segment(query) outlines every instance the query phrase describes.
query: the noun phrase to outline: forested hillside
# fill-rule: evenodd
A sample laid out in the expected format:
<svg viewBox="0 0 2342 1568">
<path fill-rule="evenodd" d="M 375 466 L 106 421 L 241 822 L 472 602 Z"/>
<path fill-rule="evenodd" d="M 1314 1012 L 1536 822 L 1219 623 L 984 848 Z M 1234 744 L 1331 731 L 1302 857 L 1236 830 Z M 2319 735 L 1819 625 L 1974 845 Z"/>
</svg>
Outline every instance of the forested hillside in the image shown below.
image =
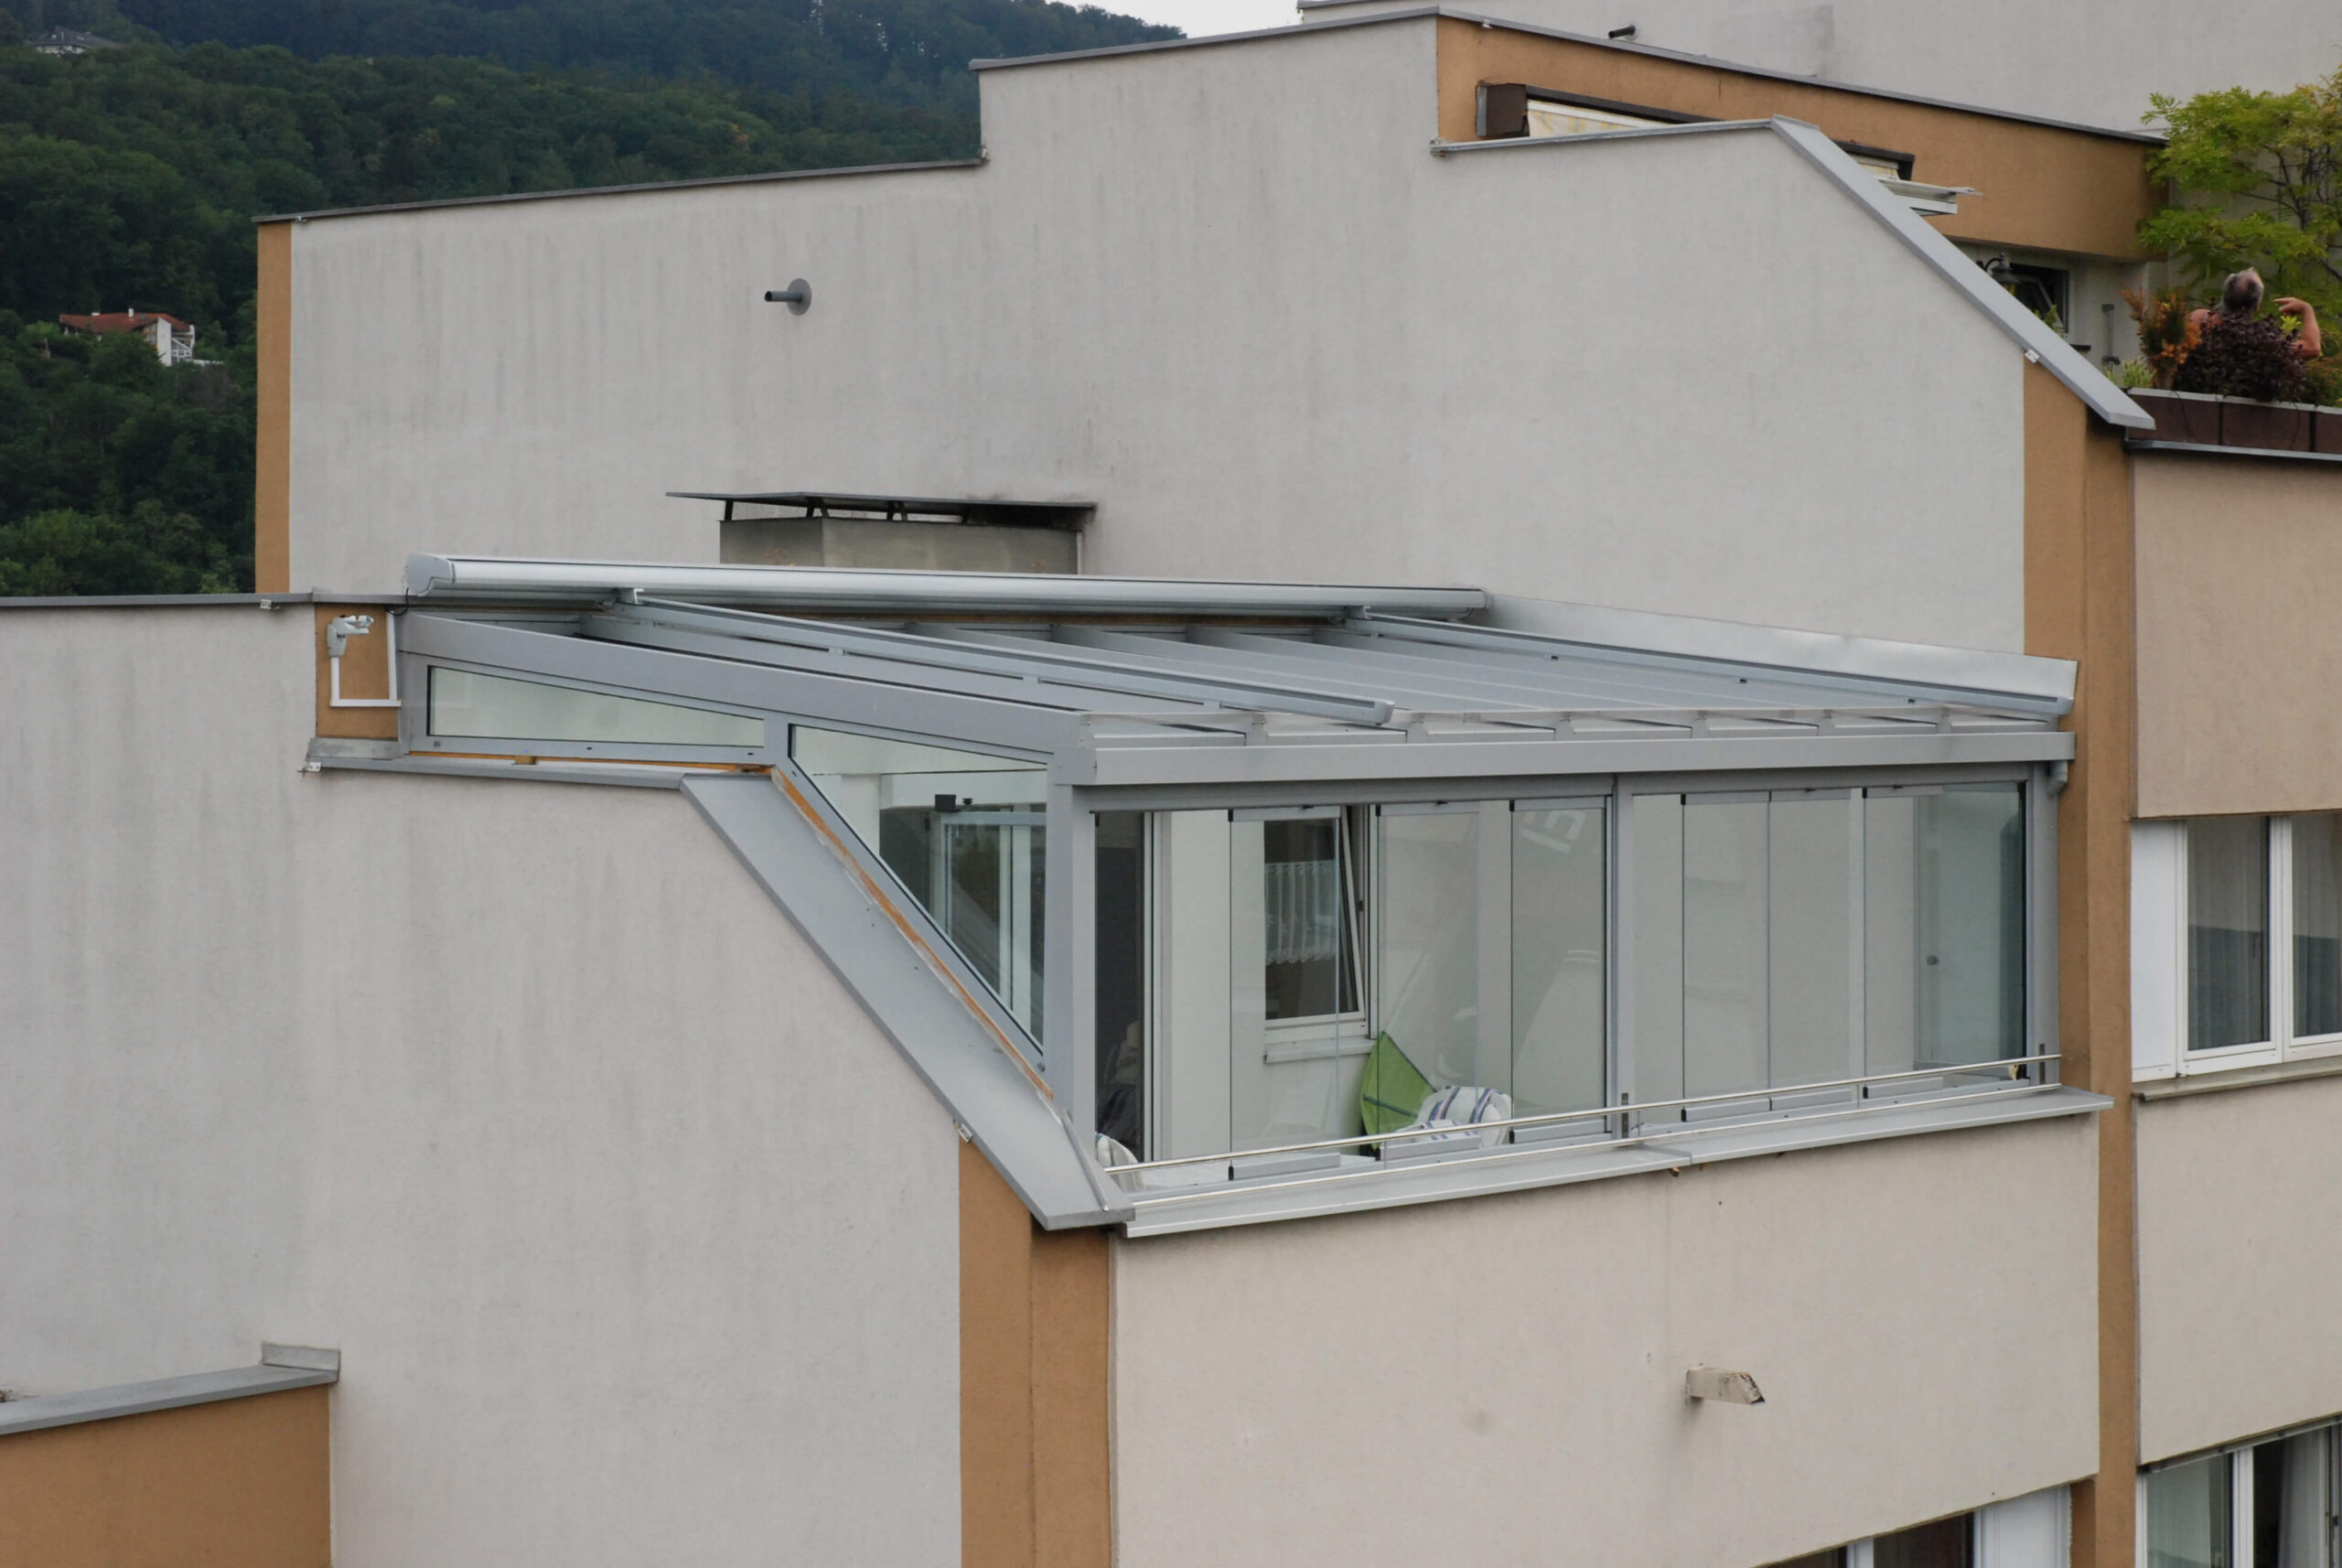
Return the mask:
<svg viewBox="0 0 2342 1568">
<path fill-rule="evenodd" d="M 1167 33 L 1121 16 L 1035 0 L 897 0 L 847 13 L 822 0 L 757 9 L 719 0 L 561 0 L 494 10 L 449 0 L 0 0 L 0 595 L 202 591 L 250 585 L 254 215 L 319 208 L 966 156 L 978 142 L 967 58 L 1091 46 Z M 204 366 L 162 368 L 142 343 L 70 336 L 54 325 L 60 313 L 163 311 L 196 323 Z M 169 38 L 217 33 L 263 47 L 139 42 L 75 57 L 47 57 L 17 41 L 59 24 L 151 39 L 147 20 Z"/>
</svg>

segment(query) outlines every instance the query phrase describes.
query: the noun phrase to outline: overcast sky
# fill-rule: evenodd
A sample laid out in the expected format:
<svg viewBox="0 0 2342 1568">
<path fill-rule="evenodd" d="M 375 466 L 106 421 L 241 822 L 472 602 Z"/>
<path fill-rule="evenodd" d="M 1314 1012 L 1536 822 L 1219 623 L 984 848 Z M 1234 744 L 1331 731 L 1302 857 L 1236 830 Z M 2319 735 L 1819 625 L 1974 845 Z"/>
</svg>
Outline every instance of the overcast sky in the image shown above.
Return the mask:
<svg viewBox="0 0 2342 1568">
<path fill-rule="evenodd" d="M 1105 7 L 1153 22 L 1176 26 L 1191 37 L 1267 28 L 1293 24 L 1297 18 L 1292 0 L 1101 0 Z"/>
</svg>

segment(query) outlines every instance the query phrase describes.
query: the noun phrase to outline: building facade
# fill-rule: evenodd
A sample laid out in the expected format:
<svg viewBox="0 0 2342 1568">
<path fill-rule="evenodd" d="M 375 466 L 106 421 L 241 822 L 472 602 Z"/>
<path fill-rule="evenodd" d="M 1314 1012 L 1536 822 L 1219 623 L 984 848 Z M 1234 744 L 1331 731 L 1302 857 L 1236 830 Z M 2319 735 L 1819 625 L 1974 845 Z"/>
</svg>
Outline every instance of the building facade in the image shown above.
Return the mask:
<svg viewBox="0 0 2342 1568">
<path fill-rule="evenodd" d="M 263 224 L 260 594 L 241 604 L 16 605 L 0 618 L 10 694 L 0 934 L 9 994 L 0 1383 L 40 1400 L 247 1361 L 260 1342 L 330 1347 L 334 1560 L 704 1561 L 1179 1564 L 1463 1557 L 1621 1564 L 2331 1564 L 2342 1351 L 2324 1327 L 2322 1122 L 2337 1017 L 2320 581 L 2342 478 L 2306 413 L 2298 451 L 2218 443 L 2104 377 L 2099 297 L 2145 276 L 2146 141 L 1423 11 L 984 70 L 984 156 L 971 163 L 287 218 Z M 414 352 L 366 362 L 340 340 L 356 298 Z"/>
</svg>

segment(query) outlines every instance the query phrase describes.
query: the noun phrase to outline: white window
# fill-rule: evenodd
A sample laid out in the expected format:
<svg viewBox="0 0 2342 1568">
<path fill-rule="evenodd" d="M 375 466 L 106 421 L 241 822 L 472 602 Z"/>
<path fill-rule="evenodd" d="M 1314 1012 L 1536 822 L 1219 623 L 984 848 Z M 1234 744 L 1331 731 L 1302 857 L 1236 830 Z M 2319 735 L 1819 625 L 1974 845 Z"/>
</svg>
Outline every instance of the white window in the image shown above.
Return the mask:
<svg viewBox="0 0 2342 1568">
<path fill-rule="evenodd" d="M 2070 1507 L 2068 1488 L 2058 1487 L 1989 1505 L 1973 1512 L 1949 1517 L 1770 1566 L 1774 1568 L 2067 1568 L 2070 1555 Z"/>
<path fill-rule="evenodd" d="M 2224 816 L 2134 824 L 2133 841 L 2133 1076 L 2143 1079 L 2342 1052 L 2342 816 L 2323 813 L 2289 816 Z"/>
<path fill-rule="evenodd" d="M 2141 1477 L 2139 1489 L 2138 1560 L 2143 1568 L 2342 1568 L 2342 1542 L 2337 1537 L 2337 1456 L 2342 1456 L 2337 1428 L 2330 1424 L 2163 1466 Z"/>
</svg>

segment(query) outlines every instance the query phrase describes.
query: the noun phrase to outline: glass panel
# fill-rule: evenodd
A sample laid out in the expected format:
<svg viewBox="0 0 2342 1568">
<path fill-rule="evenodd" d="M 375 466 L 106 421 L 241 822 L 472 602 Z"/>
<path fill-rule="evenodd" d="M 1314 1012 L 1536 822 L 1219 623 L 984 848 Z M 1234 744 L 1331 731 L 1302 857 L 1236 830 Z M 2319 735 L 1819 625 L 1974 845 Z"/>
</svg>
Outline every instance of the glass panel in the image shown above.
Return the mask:
<svg viewBox="0 0 2342 1568">
<path fill-rule="evenodd" d="M 2154 1472 L 2144 1479 L 2147 1492 L 2146 1559 L 2147 1568 L 2231 1568 L 2231 1486 L 2229 1455 L 2220 1455 Z"/>
<path fill-rule="evenodd" d="M 2268 1013 L 2268 822 L 2264 817 L 2217 817 L 2195 819 L 2187 824 L 2187 883 L 2189 962 L 2188 1049 L 2204 1050 L 2265 1041 L 2270 1037 Z"/>
<path fill-rule="evenodd" d="M 2342 818 L 2333 814 L 2294 816 L 2292 822 L 2294 1034 L 2304 1036 L 2342 1033 Z"/>
<path fill-rule="evenodd" d="M 1858 915 L 1863 865 L 1861 801 L 1849 792 L 1833 797 L 1775 798 L 1769 807 L 1767 885 L 1769 1082 L 1776 1086 L 1841 1079 L 1858 1075 L 1862 936 Z"/>
<path fill-rule="evenodd" d="M 1631 796 L 1631 859 L 1622 881 L 1632 933 L 1631 1028 L 1624 1043 L 1633 1102 L 1647 1103 L 1680 1099 L 1684 1095 L 1684 957 L 1683 800 L 1677 795 Z M 1681 1120 L 1680 1111 L 1662 1113 L 1662 1120 Z"/>
<path fill-rule="evenodd" d="M 434 666 L 429 674 L 428 730 L 434 736 L 757 748 L 765 745 L 765 721 L 757 718 Z"/>
<path fill-rule="evenodd" d="M 1265 1017 L 1273 1020 L 1305 1018 L 1353 1010 L 1357 1006 L 1355 965 L 1343 962 L 1351 924 L 1344 893 L 1339 818 L 1270 821 L 1261 824 L 1264 956 Z"/>
<path fill-rule="evenodd" d="M 1606 894 L 1606 811 L 1594 808 L 1514 811 L 1511 818 L 1511 1090 L 1516 1115 L 1591 1108 L 1602 1104 L 1605 1092 Z"/>
<path fill-rule="evenodd" d="M 2327 1452 L 2332 1432 L 2328 1429 L 2258 1445 L 2252 1450 L 2254 1568 L 2331 1568 L 2328 1553 L 2331 1466 Z"/>
<path fill-rule="evenodd" d="M 1865 1070 L 1880 1074 L 2025 1056 L 2024 837 L 2021 791 L 2011 785 L 1926 791 L 1875 791 L 1864 801 Z"/>
<path fill-rule="evenodd" d="M 1041 1033 L 1046 799 L 1044 765 L 945 747 L 796 725 L 790 731 L 791 757 L 864 842 L 873 848 L 1014 1017 L 1037 1040 Z"/>
<path fill-rule="evenodd" d="M 1138 812 L 1107 812 L 1097 815 L 1095 863 L 1096 1050 L 1097 1131 L 1143 1156 L 1144 1116 L 1145 818 Z"/>
<path fill-rule="evenodd" d="M 1974 1561 L 1972 1516 L 1964 1514 L 1874 1538 L 1871 1558 L 1873 1568 L 1971 1568 Z"/>
<path fill-rule="evenodd" d="M 1478 1070 L 1477 813 L 1446 811 L 1380 816 L 1379 1026 L 1437 1088 L 1463 1084 L 1489 1087 Z"/>
<path fill-rule="evenodd" d="M 1765 799 L 1710 800 L 1689 797 L 1682 811 L 1682 972 L 1683 1094 L 1703 1096 L 1766 1087 L 1768 1052 L 1767 802 Z"/>
<path fill-rule="evenodd" d="M 1359 881 L 1349 817 L 1344 813 L 1230 822 L 1228 842 L 1228 1146 L 1240 1150 L 1328 1138 L 1361 1131 L 1358 1090 L 1369 1047 L 1361 996 L 1356 921 Z"/>
</svg>

